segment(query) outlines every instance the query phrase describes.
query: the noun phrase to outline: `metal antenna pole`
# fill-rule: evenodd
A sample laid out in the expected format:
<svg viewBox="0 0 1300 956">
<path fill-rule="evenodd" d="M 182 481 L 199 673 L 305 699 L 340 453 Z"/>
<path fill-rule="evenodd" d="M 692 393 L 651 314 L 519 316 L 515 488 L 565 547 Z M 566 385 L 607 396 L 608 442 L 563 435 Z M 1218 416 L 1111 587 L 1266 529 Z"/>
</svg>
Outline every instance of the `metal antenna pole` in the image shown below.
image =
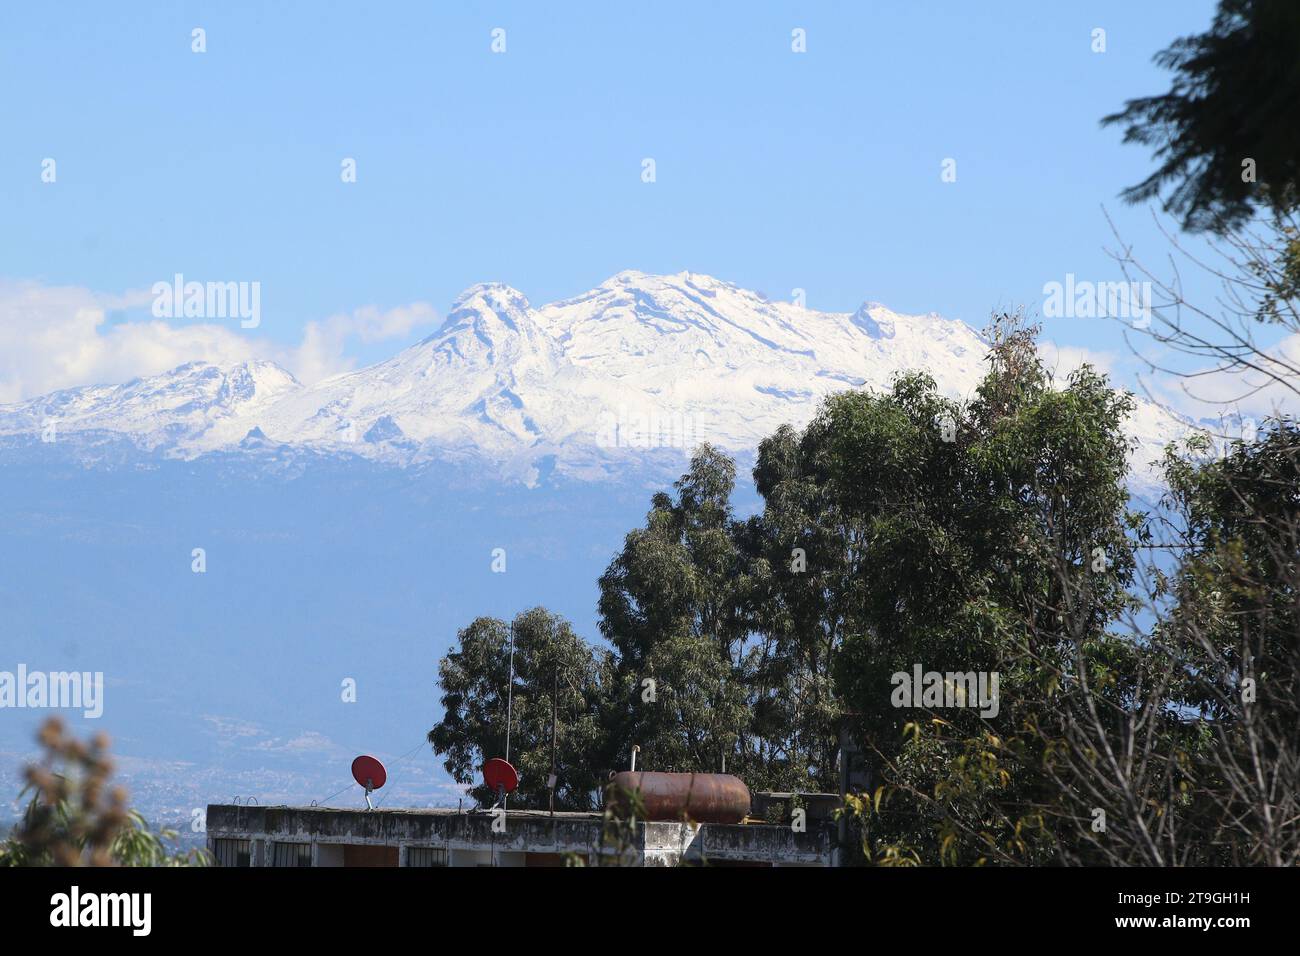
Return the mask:
<svg viewBox="0 0 1300 956">
<path fill-rule="evenodd" d="M 554 803 L 555 787 L 557 782 L 556 773 L 556 734 L 558 711 L 558 664 L 554 664 L 553 669 L 552 721 L 550 784 L 550 814 L 554 816 Z"/>
<path fill-rule="evenodd" d="M 846 807 L 850 767 L 850 759 L 849 750 L 850 742 L 847 719 L 841 718 L 839 733 L 840 752 L 839 785 L 840 807 Z M 836 846 L 832 856 L 832 866 L 843 867 L 846 853 L 847 833 L 847 814 L 842 812 L 838 820 Z"/>
<path fill-rule="evenodd" d="M 510 757 L 510 749 L 512 718 L 513 665 L 514 651 L 514 625 L 512 621 L 509 627 L 509 668 L 508 691 L 507 718 L 505 759 L 508 764 Z M 504 795 L 501 807 L 505 808 L 509 795 Z"/>
</svg>

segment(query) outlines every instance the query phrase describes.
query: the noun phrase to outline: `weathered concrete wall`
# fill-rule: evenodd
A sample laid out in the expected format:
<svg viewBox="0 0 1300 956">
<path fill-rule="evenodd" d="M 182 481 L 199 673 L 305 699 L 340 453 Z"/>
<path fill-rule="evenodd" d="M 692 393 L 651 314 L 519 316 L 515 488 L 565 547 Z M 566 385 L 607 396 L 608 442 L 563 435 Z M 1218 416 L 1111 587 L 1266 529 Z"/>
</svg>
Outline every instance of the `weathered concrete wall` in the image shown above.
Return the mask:
<svg viewBox="0 0 1300 956">
<path fill-rule="evenodd" d="M 748 862 L 765 862 L 775 865 L 797 865 L 830 866 L 832 851 L 832 827 L 810 823 L 806 832 L 797 832 L 787 826 L 724 825 L 703 827 L 695 840 L 691 844 L 686 856 L 687 861 Z"/>
<path fill-rule="evenodd" d="M 737 862 L 794 865 L 829 866 L 831 862 L 831 828 L 812 824 L 806 832 L 795 832 L 790 827 L 781 825 L 740 825 L 666 823 L 660 822 L 644 824 L 643 841 L 645 865 L 672 866 L 682 862 L 699 864 Z"/>
<path fill-rule="evenodd" d="M 341 865 L 338 845 L 378 845 L 399 847 L 399 861 L 405 866 L 409 847 L 445 848 L 451 866 L 524 865 L 524 854 L 576 854 L 586 862 L 601 852 L 602 819 L 595 814 L 550 814 L 534 811 L 511 811 L 504 816 L 504 833 L 493 814 L 450 810 L 348 810 L 314 807 L 307 808 L 209 805 L 207 815 L 208 848 L 212 850 L 216 839 L 231 838 L 252 840 L 254 866 L 271 864 L 273 842 L 311 843 L 314 866 Z M 808 833 L 796 833 L 786 826 L 695 824 L 654 822 L 637 824 L 626 862 L 650 866 L 672 866 L 681 863 L 743 863 L 830 866 L 832 844 L 830 827 L 810 824 Z"/>
<path fill-rule="evenodd" d="M 447 849 L 452 865 L 475 865 L 490 861 L 499 865 L 522 864 L 522 857 L 500 858 L 501 853 L 575 853 L 585 857 L 598 850 L 602 825 L 599 818 L 588 814 L 544 814 L 514 810 L 504 817 L 504 833 L 493 828 L 494 816 L 484 813 L 394 810 L 373 811 L 308 808 L 209 805 L 207 817 L 208 847 L 213 850 L 215 840 L 225 838 L 247 839 L 264 846 L 260 862 L 255 858 L 254 865 L 269 865 L 272 856 L 265 845 L 276 842 L 296 842 L 316 844 L 315 865 L 338 865 L 335 852 L 327 848 L 322 855 L 321 845 L 375 845 L 396 846 L 403 851 L 411 846 Z"/>
</svg>

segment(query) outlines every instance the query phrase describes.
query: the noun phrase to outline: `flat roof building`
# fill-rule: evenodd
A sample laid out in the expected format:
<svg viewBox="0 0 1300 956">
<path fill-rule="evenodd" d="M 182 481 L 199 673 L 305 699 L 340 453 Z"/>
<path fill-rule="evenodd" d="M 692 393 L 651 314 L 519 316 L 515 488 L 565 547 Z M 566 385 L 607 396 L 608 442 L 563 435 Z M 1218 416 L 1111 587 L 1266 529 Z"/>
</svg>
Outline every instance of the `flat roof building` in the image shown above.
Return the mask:
<svg viewBox="0 0 1300 956">
<path fill-rule="evenodd" d="M 544 866 L 621 864 L 637 866 L 831 866 L 835 826 L 826 819 L 809 819 L 804 826 L 764 823 L 710 824 L 639 821 L 620 827 L 618 837 L 612 836 L 602 814 L 522 810 L 362 809 L 214 804 L 207 807 L 207 848 L 219 866 L 416 866 Z"/>
</svg>

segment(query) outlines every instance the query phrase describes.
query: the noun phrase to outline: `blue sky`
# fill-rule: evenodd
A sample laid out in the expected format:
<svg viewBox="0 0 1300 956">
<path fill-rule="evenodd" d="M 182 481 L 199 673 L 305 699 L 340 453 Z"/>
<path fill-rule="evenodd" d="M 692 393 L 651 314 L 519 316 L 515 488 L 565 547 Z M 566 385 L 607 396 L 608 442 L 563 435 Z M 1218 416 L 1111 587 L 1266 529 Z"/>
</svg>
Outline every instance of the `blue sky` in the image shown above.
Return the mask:
<svg viewBox="0 0 1300 956">
<path fill-rule="evenodd" d="M 1149 173 L 1152 159 L 1097 122 L 1129 97 L 1163 91 L 1169 80 L 1150 60 L 1175 37 L 1205 30 L 1214 11 L 1207 0 L 1155 3 L 689 3 L 623 4 L 280 3 L 67 4 L 10 8 L 0 39 L 0 264 L 2 278 L 119 295 L 170 277 L 261 282 L 263 325 L 241 334 L 280 343 L 298 342 L 307 323 L 356 309 L 422 303 L 444 311 L 460 289 L 480 280 L 508 281 L 536 304 L 579 293 L 622 269 L 706 272 L 782 299 L 802 287 L 812 308 L 848 311 L 870 298 L 900 311 L 937 311 L 980 327 L 992 307 L 1042 304 L 1042 285 L 1071 273 L 1094 280 L 1120 278 L 1103 248 L 1111 243 L 1103 203 L 1127 236 L 1157 257 L 1166 250 L 1145 211 L 1122 206 L 1116 193 Z M 1126 352 L 1116 325 L 1102 320 L 1049 320 L 1049 337 L 1097 351 Z M 428 332 L 400 322 L 394 336 L 345 343 L 353 361 L 374 361 Z M 956 158 L 958 182 L 940 182 L 940 163 Z M 207 53 L 191 53 L 192 28 L 206 29 Z M 807 53 L 791 53 L 791 30 L 806 29 Z M 356 159 L 357 183 L 342 183 L 339 164 Z M 57 183 L 41 183 L 41 162 L 57 161 Z M 506 53 L 490 51 L 492 29 L 506 30 Z M 641 182 L 641 162 L 655 159 L 657 182 Z M 1095 27 L 1106 29 L 1106 53 L 1090 50 Z M 109 321 L 133 321 L 137 313 L 109 310 Z"/>
</svg>

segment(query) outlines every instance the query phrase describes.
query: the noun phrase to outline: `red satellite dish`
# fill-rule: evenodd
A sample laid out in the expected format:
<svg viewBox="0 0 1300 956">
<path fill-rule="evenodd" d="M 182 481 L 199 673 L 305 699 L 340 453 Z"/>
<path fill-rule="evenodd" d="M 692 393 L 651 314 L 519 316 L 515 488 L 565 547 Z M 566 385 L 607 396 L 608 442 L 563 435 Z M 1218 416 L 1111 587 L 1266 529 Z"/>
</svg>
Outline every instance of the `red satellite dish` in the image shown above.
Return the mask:
<svg viewBox="0 0 1300 956">
<path fill-rule="evenodd" d="M 351 765 L 352 774 L 357 783 L 365 789 L 367 808 L 373 808 L 369 796 L 372 790 L 382 788 L 386 782 L 386 771 L 383 765 L 378 759 L 368 755 L 362 755 L 355 758 Z"/>
<path fill-rule="evenodd" d="M 386 784 L 386 770 L 380 761 L 372 756 L 362 755 L 355 758 L 351 767 L 353 776 L 357 783 L 368 789 L 380 789 Z"/>
<path fill-rule="evenodd" d="M 502 792 L 510 793 L 517 789 L 519 782 L 519 777 L 517 772 L 511 764 L 502 758 L 492 758 L 484 764 L 483 771 L 485 783 L 494 794 Z"/>
</svg>

